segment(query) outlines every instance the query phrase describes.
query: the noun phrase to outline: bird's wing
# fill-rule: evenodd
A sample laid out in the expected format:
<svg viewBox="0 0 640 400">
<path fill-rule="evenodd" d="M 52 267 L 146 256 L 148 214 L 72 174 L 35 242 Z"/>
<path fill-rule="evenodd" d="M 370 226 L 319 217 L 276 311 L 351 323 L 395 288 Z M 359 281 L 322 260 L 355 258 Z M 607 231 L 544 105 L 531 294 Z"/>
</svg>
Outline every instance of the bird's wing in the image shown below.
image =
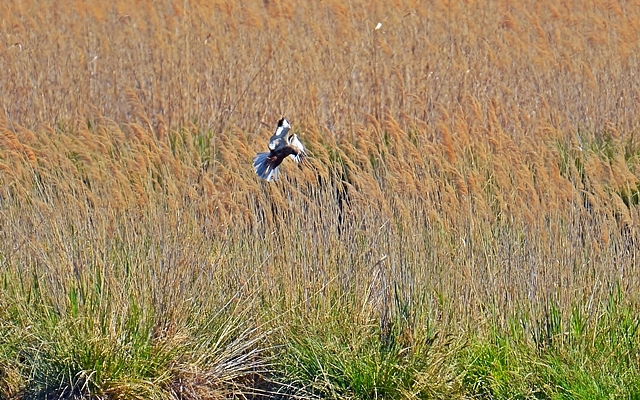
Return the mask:
<svg viewBox="0 0 640 400">
<path fill-rule="evenodd" d="M 288 123 L 278 126 L 278 127 L 273 135 L 270 140 L 269 147 L 270 150 L 275 150 L 286 145 L 285 139 L 290 129 L 290 127 Z"/>
<path fill-rule="evenodd" d="M 301 162 L 304 157 L 306 156 L 306 152 L 304 146 L 300 140 L 299 140 L 298 136 L 294 134 L 290 137 L 289 142 L 289 146 L 294 150 L 295 154 L 291 154 L 290 156 L 297 162 Z"/>
<path fill-rule="evenodd" d="M 284 142 L 283 138 L 275 137 L 275 134 L 274 137 L 272 137 L 269 143 L 269 149 L 273 151 L 281 148 L 285 145 L 285 140 Z"/>
</svg>

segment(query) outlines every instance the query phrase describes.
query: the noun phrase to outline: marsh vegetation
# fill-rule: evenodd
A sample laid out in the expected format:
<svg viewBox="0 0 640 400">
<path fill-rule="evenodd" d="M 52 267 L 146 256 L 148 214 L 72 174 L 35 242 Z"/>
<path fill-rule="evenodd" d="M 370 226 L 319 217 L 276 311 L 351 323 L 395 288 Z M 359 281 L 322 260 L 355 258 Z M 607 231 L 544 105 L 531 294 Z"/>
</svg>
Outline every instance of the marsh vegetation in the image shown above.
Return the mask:
<svg viewBox="0 0 640 400">
<path fill-rule="evenodd" d="M 468 1 L 350 1 L 299 2 L 284 0 L 237 3 L 230 1 L 20 1 L 0 6 L 0 399 L 94 398 L 158 399 L 269 398 L 633 398 L 640 395 L 638 213 L 640 180 L 639 103 L 640 6 L 634 2 Z M 285 115 L 311 155 L 306 166 L 284 161 L 278 182 L 262 182 L 250 164 Z"/>
</svg>

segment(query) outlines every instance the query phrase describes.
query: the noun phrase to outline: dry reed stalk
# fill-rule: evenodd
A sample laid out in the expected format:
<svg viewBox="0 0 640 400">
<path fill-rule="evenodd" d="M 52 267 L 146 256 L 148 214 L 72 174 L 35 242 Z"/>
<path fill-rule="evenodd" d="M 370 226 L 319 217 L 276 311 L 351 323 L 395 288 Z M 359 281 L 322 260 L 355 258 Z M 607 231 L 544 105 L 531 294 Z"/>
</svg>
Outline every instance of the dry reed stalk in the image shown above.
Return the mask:
<svg viewBox="0 0 640 400">
<path fill-rule="evenodd" d="M 6 149 L 14 151 L 21 151 L 23 147 L 21 143 L 18 141 L 17 137 L 14 133 L 9 130 L 5 127 L 0 127 L 0 139 L 2 144 Z"/>
<path fill-rule="evenodd" d="M 0 171 L 4 172 L 3 173 L 3 176 L 10 179 L 15 179 L 16 177 L 13 172 L 13 169 L 9 166 L 1 162 L 0 163 Z M 3 181 L 3 184 L 7 184 L 8 180 L 4 180 L 6 181 Z"/>
<path fill-rule="evenodd" d="M 630 185 L 636 185 L 640 182 L 640 178 L 630 171 L 629 166 L 623 154 L 618 154 L 610 165 L 611 170 L 612 183 L 619 188 L 624 187 Z"/>
<path fill-rule="evenodd" d="M 0 171 L 23 199 L 36 198 L 35 207 L 43 220 L 53 219 L 66 199 L 78 211 L 68 219 L 78 226 L 92 210 L 81 198 L 100 208 L 104 226 L 93 233 L 106 243 L 122 240 L 143 247 L 138 236 L 153 239 L 184 231 L 183 252 L 198 243 L 221 252 L 218 258 L 204 250 L 201 263 L 181 256 L 175 274 L 155 283 L 154 289 L 188 275 L 191 262 L 208 272 L 224 270 L 225 276 L 199 281 L 201 297 L 234 289 L 238 281 L 251 282 L 256 259 L 268 259 L 260 273 L 258 289 L 265 302 L 294 302 L 325 282 L 320 275 L 341 277 L 325 287 L 323 301 L 330 302 L 332 292 L 370 295 L 366 308 L 382 298 L 380 287 L 368 293 L 372 255 L 359 257 L 369 247 L 390 256 L 384 264 L 405 287 L 422 287 L 406 296 L 437 295 L 455 300 L 453 319 L 486 322 L 488 304 L 505 317 L 520 306 L 533 308 L 554 297 L 567 305 L 592 289 L 595 281 L 613 284 L 625 241 L 621 231 L 637 226 L 638 212 L 632 197 L 623 201 L 618 192 L 637 193 L 637 148 L 625 161 L 622 148 L 638 126 L 637 84 L 630 77 L 638 61 L 624 54 L 637 54 L 637 13 L 631 8 L 621 17 L 614 6 L 548 9 L 550 4 L 439 2 L 386 7 L 357 0 L 346 7 L 336 2 L 323 4 L 202 2 L 177 3 L 169 10 L 150 1 L 141 5 L 84 3 L 76 15 L 58 7 L 60 25 L 51 30 L 53 7 L 39 7 L 29 18 L 13 3 L 4 4 L 13 36 L 20 35 L 25 49 L 3 49 L 6 116 L 32 131 L 3 127 Z M 268 120 L 281 113 L 296 119 L 311 158 L 300 170 L 288 162 L 280 182 L 259 182 L 251 168 L 251 157 L 263 149 L 271 130 L 252 135 L 259 119 Z M 87 254 L 56 251 L 69 235 L 62 220 L 48 224 L 58 237 L 42 236 L 38 251 L 21 248 L 16 256 L 58 266 L 64 279 L 71 279 L 74 263 L 85 269 Z M 595 132 L 608 133 L 615 156 L 609 160 L 588 148 L 598 143 Z M 11 205 L 14 215 L 33 224 L 36 217 L 17 203 Z M 92 103 L 91 130 L 85 120 L 68 121 Z M 45 178 L 43 194 L 34 195 L 34 172 Z M 594 278 L 572 270 L 583 264 L 598 271 Z M 33 89 L 43 94 L 28 104 L 23 101 Z M 136 264 L 159 266 L 160 255 Z M 270 48 L 277 48 L 277 58 L 264 62 Z M 67 68 L 60 59 L 69 59 L 83 68 Z M 125 260 L 102 260 L 106 265 L 125 265 Z M 109 268 L 112 286 L 117 288 L 118 276 Z M 633 280 L 635 267 L 629 266 L 624 277 Z M 198 143 L 210 130 L 212 143 Z M 29 76 L 33 88 L 25 87 L 23 76 Z M 373 31 L 376 21 L 383 21 L 381 30 Z M 210 128 L 224 120 L 225 129 Z"/>
<path fill-rule="evenodd" d="M 342 161 L 345 165 L 349 171 L 353 171 L 355 173 L 361 170 L 361 167 L 368 168 L 371 162 L 367 158 L 365 153 L 358 149 L 353 146 L 350 141 L 344 141 L 340 143 L 341 150 L 343 151 L 344 159 L 340 161 Z"/>
<path fill-rule="evenodd" d="M 144 128 L 136 123 L 132 123 L 127 125 L 128 130 L 131 134 L 129 140 L 130 142 L 137 143 L 144 145 L 148 143 L 150 138 L 147 135 L 147 133 Z"/>
<path fill-rule="evenodd" d="M 455 151 L 452 139 L 447 124 L 443 122 L 439 122 L 437 126 L 441 139 L 444 152 L 445 153 L 447 162 L 451 165 L 454 165 L 456 160 Z"/>
<path fill-rule="evenodd" d="M 37 162 L 37 158 L 33 150 L 27 146 L 26 145 L 22 145 L 22 153 L 23 151 L 26 155 L 27 159 L 31 165 L 35 165 Z"/>
<path fill-rule="evenodd" d="M 471 149 L 471 142 L 469 133 L 471 130 L 466 118 L 461 115 L 454 117 L 453 125 L 453 129 L 455 133 L 456 138 L 456 142 L 458 142 L 457 147 L 463 151 L 467 151 Z"/>
<path fill-rule="evenodd" d="M 35 141 L 37 137 L 32 131 L 23 127 L 19 125 L 18 125 L 14 128 L 16 129 L 16 133 L 21 143 L 25 144 L 25 143 L 29 144 Z M 1 121 L 0 124 L 1 126 Z"/>
</svg>

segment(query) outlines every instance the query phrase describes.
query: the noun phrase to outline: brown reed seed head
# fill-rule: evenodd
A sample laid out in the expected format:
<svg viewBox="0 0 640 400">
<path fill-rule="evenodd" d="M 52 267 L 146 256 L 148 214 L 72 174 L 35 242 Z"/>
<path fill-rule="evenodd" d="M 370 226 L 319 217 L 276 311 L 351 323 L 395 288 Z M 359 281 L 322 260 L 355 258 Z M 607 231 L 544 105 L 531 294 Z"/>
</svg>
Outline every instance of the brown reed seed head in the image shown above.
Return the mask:
<svg viewBox="0 0 640 400">
<path fill-rule="evenodd" d="M 50 1 L 45 4 L 28 0 L 1 5 L 6 43 L 21 43 L 1 49 L 0 176 L 4 196 L 37 200 L 54 209 L 72 203 L 80 215 L 101 209 L 107 219 L 129 213 L 168 225 L 167 232 L 192 229 L 186 237 L 215 245 L 252 236 L 260 239 L 221 259 L 243 280 L 257 279 L 267 292 L 278 285 L 314 292 L 331 280 L 335 288 L 348 286 L 348 278 L 336 266 L 345 264 L 364 275 L 367 266 L 362 256 L 370 247 L 389 255 L 388 264 L 408 288 L 411 278 L 470 300 L 464 312 L 481 312 L 483 301 L 497 301 L 492 291 L 504 292 L 508 309 L 518 300 L 543 299 L 551 291 L 566 301 L 592 287 L 579 276 L 561 268 L 540 278 L 534 291 L 527 267 L 589 262 L 589 242 L 597 250 L 599 279 L 614 279 L 611 266 L 638 221 L 638 145 L 633 133 L 639 129 L 638 42 L 638 9 L 606 1 L 583 4 L 548 2 L 396 2 L 394 6 L 370 1 L 303 3 L 284 0 L 241 4 L 219 1 L 176 2 L 169 7 L 156 3 Z M 250 162 L 271 132 L 260 129 L 262 120 L 270 126 L 285 114 L 311 155 L 301 167 L 285 159 L 281 181 L 263 186 L 254 175 Z M 269 256 L 278 248 L 294 259 L 265 262 L 262 267 L 283 278 L 278 284 L 241 266 Z M 578 262 L 565 253 L 565 246 L 587 246 Z M 128 229 L 162 233 L 157 227 L 127 222 Z M 12 205 L 28 219 L 29 212 L 17 201 Z M 162 212 L 181 216 L 165 222 Z M 607 230 L 589 230 L 602 223 Z M 515 239 L 518 249 L 506 245 Z M 285 296 L 298 296 L 292 288 Z"/>
</svg>

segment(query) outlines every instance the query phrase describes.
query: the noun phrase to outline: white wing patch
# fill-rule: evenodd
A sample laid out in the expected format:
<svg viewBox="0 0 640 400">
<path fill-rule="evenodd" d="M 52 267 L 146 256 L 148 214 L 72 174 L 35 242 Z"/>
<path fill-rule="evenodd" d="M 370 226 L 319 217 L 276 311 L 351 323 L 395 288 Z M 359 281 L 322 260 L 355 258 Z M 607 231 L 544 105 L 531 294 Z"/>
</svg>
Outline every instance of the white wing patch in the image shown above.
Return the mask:
<svg viewBox="0 0 640 400">
<path fill-rule="evenodd" d="M 269 146 L 268 146 L 270 150 L 275 150 L 278 148 L 282 147 L 284 144 L 283 140 L 280 138 L 275 138 L 270 141 Z"/>
<path fill-rule="evenodd" d="M 285 140 L 289 131 L 291 126 L 287 120 L 283 118 L 281 125 L 279 125 L 273 135 L 270 139 L 269 148 L 271 150 L 275 150 L 282 147 L 286 145 Z"/>
<path fill-rule="evenodd" d="M 292 149 L 296 151 L 297 154 L 292 154 L 289 156 L 297 162 L 301 162 L 302 160 L 306 155 L 305 149 L 303 144 L 301 142 L 296 134 L 293 134 L 289 139 L 289 145 Z"/>
</svg>

